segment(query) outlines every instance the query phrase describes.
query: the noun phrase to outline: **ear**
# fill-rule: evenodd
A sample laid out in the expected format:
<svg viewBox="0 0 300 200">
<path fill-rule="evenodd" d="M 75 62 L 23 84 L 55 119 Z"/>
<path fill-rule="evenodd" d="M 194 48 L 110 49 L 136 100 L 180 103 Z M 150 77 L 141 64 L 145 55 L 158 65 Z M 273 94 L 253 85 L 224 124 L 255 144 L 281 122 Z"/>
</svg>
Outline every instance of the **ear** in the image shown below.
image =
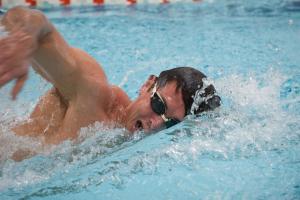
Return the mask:
<svg viewBox="0 0 300 200">
<path fill-rule="evenodd" d="M 158 78 L 154 75 L 150 75 L 148 79 L 146 81 L 142 86 L 139 91 L 139 95 L 142 95 L 149 92 L 151 90 L 155 83 L 157 79 Z"/>
</svg>

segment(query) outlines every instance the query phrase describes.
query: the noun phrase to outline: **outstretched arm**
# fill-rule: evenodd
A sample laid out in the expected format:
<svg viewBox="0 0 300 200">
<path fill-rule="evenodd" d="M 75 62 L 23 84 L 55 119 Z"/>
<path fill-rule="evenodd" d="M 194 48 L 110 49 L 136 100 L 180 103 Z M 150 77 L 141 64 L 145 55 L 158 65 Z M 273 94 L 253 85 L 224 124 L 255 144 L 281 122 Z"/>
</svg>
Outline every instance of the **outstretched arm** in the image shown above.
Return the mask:
<svg viewBox="0 0 300 200">
<path fill-rule="evenodd" d="M 75 96 L 79 86 L 84 79 L 83 77 L 95 74 L 102 79 L 102 81 L 106 82 L 106 78 L 101 68 L 94 59 L 93 59 L 85 53 L 77 49 L 70 47 L 42 12 L 21 7 L 15 7 L 7 12 L 1 20 L 1 22 L 9 33 L 7 36 L 0 40 L 0 87 L 12 80 L 17 79 L 17 89 L 19 89 L 28 71 L 28 64 L 30 63 L 39 74 L 49 81 L 59 90 L 66 100 L 71 99 Z M 87 71 L 86 67 L 90 68 Z"/>
</svg>

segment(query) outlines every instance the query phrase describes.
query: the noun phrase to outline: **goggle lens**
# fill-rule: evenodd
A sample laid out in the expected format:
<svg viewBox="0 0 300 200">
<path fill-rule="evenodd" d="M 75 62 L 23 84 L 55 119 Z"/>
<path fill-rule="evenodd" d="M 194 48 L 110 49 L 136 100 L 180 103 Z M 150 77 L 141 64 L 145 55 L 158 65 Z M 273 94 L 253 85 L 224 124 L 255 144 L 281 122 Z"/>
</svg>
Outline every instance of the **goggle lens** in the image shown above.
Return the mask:
<svg viewBox="0 0 300 200">
<path fill-rule="evenodd" d="M 154 112 L 162 117 L 164 120 L 166 128 L 170 128 L 170 127 L 175 125 L 181 121 L 174 119 L 170 118 L 166 118 L 164 115 L 166 111 L 166 106 L 164 102 L 158 94 L 156 90 L 157 89 L 155 89 L 151 97 L 150 103 L 153 111 Z"/>
<path fill-rule="evenodd" d="M 159 115 L 163 115 L 166 111 L 166 107 L 164 103 L 160 97 L 158 96 L 156 92 L 155 92 L 151 98 L 151 107 L 154 112 Z"/>
</svg>

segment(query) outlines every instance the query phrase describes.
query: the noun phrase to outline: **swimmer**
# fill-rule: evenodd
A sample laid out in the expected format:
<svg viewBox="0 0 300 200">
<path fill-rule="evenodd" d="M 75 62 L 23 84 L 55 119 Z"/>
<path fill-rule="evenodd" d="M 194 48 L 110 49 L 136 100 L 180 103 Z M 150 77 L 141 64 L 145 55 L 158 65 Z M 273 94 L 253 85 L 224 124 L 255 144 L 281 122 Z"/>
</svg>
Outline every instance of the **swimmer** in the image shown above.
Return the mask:
<svg viewBox="0 0 300 200">
<path fill-rule="evenodd" d="M 85 127 L 98 121 L 108 125 L 114 124 L 119 127 L 124 127 L 131 133 L 140 130 L 151 132 L 170 127 L 182 121 L 187 114 L 198 114 L 205 111 L 212 110 L 220 105 L 221 98 L 216 95 L 216 91 L 213 85 L 204 83 L 206 76 L 196 69 L 189 67 L 180 67 L 160 72 L 159 76 L 151 75 L 140 88 L 138 98 L 132 101 L 122 89 L 109 83 L 101 65 L 97 63 L 95 59 L 85 52 L 68 44 L 50 21 L 39 11 L 21 7 L 16 7 L 7 11 L 1 19 L 1 23 L 7 34 L 0 38 L 0 87 L 15 79 L 11 94 L 14 100 L 27 79 L 28 70 L 30 65 L 41 76 L 54 86 L 40 100 L 27 121 L 13 128 L 15 134 L 24 136 L 41 137 L 44 144 L 58 144 L 65 140 L 75 139 L 81 127 Z"/>
</svg>

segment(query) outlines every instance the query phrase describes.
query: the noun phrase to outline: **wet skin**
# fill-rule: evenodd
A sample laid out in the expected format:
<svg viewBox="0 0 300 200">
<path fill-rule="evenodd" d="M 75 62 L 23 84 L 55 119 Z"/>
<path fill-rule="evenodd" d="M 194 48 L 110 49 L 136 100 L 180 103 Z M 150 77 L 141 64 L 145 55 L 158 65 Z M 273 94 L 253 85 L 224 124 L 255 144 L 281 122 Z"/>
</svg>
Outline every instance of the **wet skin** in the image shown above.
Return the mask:
<svg viewBox="0 0 300 200">
<path fill-rule="evenodd" d="M 81 127 L 85 127 L 97 121 L 100 121 L 110 125 L 122 126 L 132 132 L 143 128 L 147 133 L 162 128 L 164 124 L 163 118 L 152 111 L 150 104 L 151 91 L 156 80 L 156 76 L 150 76 L 141 88 L 139 97 L 135 100 L 131 101 L 125 92 L 121 89 L 108 83 L 106 76 L 100 64 L 97 63 L 95 59 L 82 50 L 69 46 L 60 34 L 41 12 L 19 7 L 9 10 L 1 20 L 1 22 L 10 33 L 8 36 L 0 40 L 0 52 L 5 52 L 0 55 L 0 87 L 15 79 L 16 83 L 11 93 L 14 99 L 21 89 L 26 79 L 28 71 L 28 64 L 32 65 L 36 72 L 52 84 L 53 88 L 42 97 L 31 115 L 29 120 L 13 129 L 16 134 L 37 137 L 41 137 L 43 142 L 49 144 L 57 144 L 67 139 L 75 139 Z M 167 106 L 166 117 L 175 118 L 181 120 L 184 118 L 184 106 L 180 90 L 176 91 L 176 82 L 170 82 L 163 87 L 158 89 Z"/>
</svg>

